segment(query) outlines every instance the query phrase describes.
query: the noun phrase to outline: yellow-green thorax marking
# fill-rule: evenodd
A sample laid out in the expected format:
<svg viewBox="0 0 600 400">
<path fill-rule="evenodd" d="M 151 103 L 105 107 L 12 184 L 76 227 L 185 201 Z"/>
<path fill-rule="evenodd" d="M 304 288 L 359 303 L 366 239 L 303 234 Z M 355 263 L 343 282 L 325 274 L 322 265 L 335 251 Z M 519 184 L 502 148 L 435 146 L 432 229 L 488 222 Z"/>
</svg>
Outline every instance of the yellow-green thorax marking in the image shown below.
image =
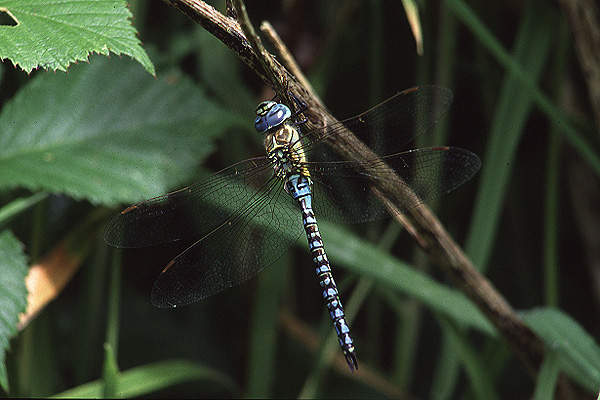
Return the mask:
<svg viewBox="0 0 600 400">
<path fill-rule="evenodd" d="M 309 173 L 305 166 L 306 158 L 305 154 L 301 146 L 299 129 L 291 123 L 287 122 L 277 128 L 268 131 L 264 139 L 264 144 L 268 158 L 272 160 L 275 171 L 278 177 L 284 180 L 294 174 L 300 174 L 309 178 Z"/>
</svg>

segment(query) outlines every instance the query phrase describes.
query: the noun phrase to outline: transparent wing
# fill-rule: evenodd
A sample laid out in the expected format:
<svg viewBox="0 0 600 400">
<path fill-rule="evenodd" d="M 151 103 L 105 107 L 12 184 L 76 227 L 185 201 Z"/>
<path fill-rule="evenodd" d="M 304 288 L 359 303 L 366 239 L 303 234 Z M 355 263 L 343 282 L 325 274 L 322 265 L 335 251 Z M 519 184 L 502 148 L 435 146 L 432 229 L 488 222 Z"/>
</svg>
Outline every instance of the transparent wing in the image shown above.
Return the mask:
<svg viewBox="0 0 600 400">
<path fill-rule="evenodd" d="M 283 255 L 295 242 L 301 234 L 302 223 L 297 208 L 292 204 L 291 199 L 281 188 L 281 182 L 274 177 L 248 202 L 246 207 L 240 209 L 208 235 L 202 238 L 174 259 L 157 278 L 152 291 L 152 303 L 159 307 L 173 307 L 192 303 L 252 278 Z"/>
<path fill-rule="evenodd" d="M 386 156 L 370 161 L 350 161 L 306 163 L 314 182 L 314 207 L 316 215 L 335 221 L 352 222 L 364 222 L 386 217 L 388 214 L 381 202 L 371 189 L 374 183 L 381 185 L 397 180 L 395 174 L 418 196 L 417 204 L 433 199 L 452 190 L 468 180 L 480 169 L 481 161 L 476 155 L 464 149 L 449 147 L 433 147 L 413 150 Z M 415 203 L 400 205 L 400 212 L 407 212 Z"/>
<path fill-rule="evenodd" d="M 262 157 L 241 162 L 227 168 L 191 186 L 131 206 L 125 209 L 110 222 L 104 231 L 104 239 L 107 244 L 124 248 L 143 247 L 206 235 L 237 211 L 247 205 L 248 201 L 255 195 L 256 189 L 262 187 L 273 175 L 273 170 L 269 161 Z"/>
<path fill-rule="evenodd" d="M 380 156 L 397 153 L 418 136 L 425 132 L 439 120 L 448 109 L 453 97 L 451 91 L 443 87 L 433 86 L 419 86 L 399 93 L 369 110 L 353 118 L 304 133 L 302 139 L 303 147 L 309 156 L 311 161 L 328 161 L 331 153 L 322 144 L 331 140 L 335 140 L 347 129 L 362 141 Z"/>
<path fill-rule="evenodd" d="M 171 261 L 157 279 L 152 292 L 152 302 L 160 307 L 172 307 L 188 304 L 210 296 L 253 277 L 276 260 L 290 248 L 300 235 L 302 230 L 301 217 L 290 196 L 282 190 L 282 182 L 274 176 L 273 170 L 268 160 L 261 158 L 239 163 L 187 188 L 137 204 L 126 209 L 109 223 L 104 234 L 106 243 L 119 247 L 141 247 L 188 238 L 199 238 L 194 244 Z"/>
<path fill-rule="evenodd" d="M 309 161 L 307 166 L 315 183 L 315 212 L 331 220 L 345 222 L 364 222 L 388 216 L 383 205 L 371 190 L 374 175 L 384 180 L 396 180 L 394 176 L 386 176 L 392 169 L 419 198 L 418 203 L 425 202 L 450 191 L 472 177 L 480 169 L 481 162 L 477 156 L 463 149 L 443 147 L 415 150 L 398 153 L 400 149 L 433 126 L 447 110 L 452 100 L 452 93 L 446 88 L 435 86 L 420 86 L 399 93 L 371 109 L 353 118 L 305 133 L 300 141 Z M 331 143 L 344 138 L 347 129 L 382 158 L 373 160 L 347 161 L 332 149 Z M 410 207 L 407 203 L 400 211 L 405 212 Z"/>
</svg>

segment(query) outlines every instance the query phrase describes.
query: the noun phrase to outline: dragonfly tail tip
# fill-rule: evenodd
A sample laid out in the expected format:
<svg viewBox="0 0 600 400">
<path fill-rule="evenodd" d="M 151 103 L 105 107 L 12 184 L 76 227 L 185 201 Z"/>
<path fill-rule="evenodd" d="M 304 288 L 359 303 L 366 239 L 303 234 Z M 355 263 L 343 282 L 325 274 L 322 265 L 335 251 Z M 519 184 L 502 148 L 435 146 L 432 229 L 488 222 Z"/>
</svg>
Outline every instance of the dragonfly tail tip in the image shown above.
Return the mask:
<svg viewBox="0 0 600 400">
<path fill-rule="evenodd" d="M 358 364 L 357 359 L 354 353 L 349 353 L 345 355 L 346 360 L 351 372 L 357 371 L 358 369 Z"/>
</svg>

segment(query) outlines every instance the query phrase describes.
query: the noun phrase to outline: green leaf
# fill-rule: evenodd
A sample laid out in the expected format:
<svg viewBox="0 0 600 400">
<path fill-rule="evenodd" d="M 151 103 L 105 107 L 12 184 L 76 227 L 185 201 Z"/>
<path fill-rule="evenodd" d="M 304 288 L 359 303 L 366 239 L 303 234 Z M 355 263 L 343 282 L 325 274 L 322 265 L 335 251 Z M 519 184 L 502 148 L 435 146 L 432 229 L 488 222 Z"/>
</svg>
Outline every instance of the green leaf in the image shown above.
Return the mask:
<svg viewBox="0 0 600 400">
<path fill-rule="evenodd" d="M 89 64 L 74 66 L 66 76 L 46 73 L 34 78 L 0 113 L 0 125 L 4 131 L 0 138 L 0 187 L 25 187 L 31 189 L 65 193 L 75 198 L 112 205 L 117 203 L 138 201 L 164 193 L 190 179 L 200 161 L 212 152 L 212 138 L 234 124 L 246 124 L 213 104 L 188 80 L 177 73 L 171 73 L 157 79 L 150 77 L 133 61 L 94 57 Z"/>
<path fill-rule="evenodd" d="M 600 387 L 600 348 L 592 336 L 588 333 L 571 317 L 559 310 L 550 308 L 541 308 L 523 312 L 520 314 L 535 333 L 541 337 L 546 345 L 547 351 L 557 353 L 561 368 L 564 372 L 576 380 L 583 386 L 594 392 Z"/>
<path fill-rule="evenodd" d="M 533 400 L 542 400 L 554 398 L 554 394 L 556 390 L 556 387 L 560 372 L 561 365 L 558 354 L 552 351 L 548 351 L 537 375 L 536 384 Z"/>
<path fill-rule="evenodd" d="M 0 25 L 0 59 L 8 58 L 27 72 L 39 67 L 55 70 L 65 70 L 71 63 L 86 59 L 93 51 L 107 56 L 111 52 L 118 55 L 126 54 L 140 62 L 149 73 L 155 74 L 154 67 L 146 53 L 141 47 L 134 28 L 129 20 L 132 16 L 124 0 L 72 0 L 68 1 L 56 0 L 0 0 L 0 10 L 9 14 L 17 22 L 16 26 Z"/>
<path fill-rule="evenodd" d="M 240 64 L 237 60 L 237 56 L 220 41 L 203 28 L 198 25 L 193 32 L 193 41 L 187 40 L 190 45 L 194 46 L 194 50 L 203 49 L 198 57 L 200 66 L 199 70 L 202 75 L 202 81 L 205 82 L 210 92 L 215 94 L 218 99 L 232 108 L 254 113 L 256 106 L 256 101 L 255 94 L 250 91 L 245 83 L 245 78 L 242 73 Z"/>
<path fill-rule="evenodd" d="M 170 360 L 138 367 L 119 373 L 117 385 L 117 397 L 128 398 L 142 396 L 176 384 L 192 380 L 204 380 L 216 383 L 232 393 L 236 390 L 234 381 L 228 376 L 202 365 L 180 360 Z M 97 380 L 52 396 L 62 398 L 96 398 L 102 396 L 103 382 Z"/>
<path fill-rule="evenodd" d="M 0 343 L 2 351 L 0 358 L 0 385 L 4 390 L 8 392 L 8 384 L 7 373 L 5 363 L 5 352 L 9 347 L 9 340 L 17 331 L 17 324 L 19 315 L 25 311 L 27 303 L 27 289 L 25 283 L 25 278 L 28 271 L 26 259 L 21 244 L 13 234 L 9 230 L 5 230 L 0 233 L 0 316 Z"/>
<path fill-rule="evenodd" d="M 285 268 L 290 265 L 289 261 L 291 257 L 290 253 L 286 253 L 281 259 L 258 275 L 254 305 L 250 311 L 251 323 L 248 357 L 247 398 L 273 398 L 273 389 L 276 385 L 277 379 L 277 360 L 278 342 L 277 338 L 279 325 L 278 321 L 285 285 L 280 284 L 289 269 Z"/>
</svg>

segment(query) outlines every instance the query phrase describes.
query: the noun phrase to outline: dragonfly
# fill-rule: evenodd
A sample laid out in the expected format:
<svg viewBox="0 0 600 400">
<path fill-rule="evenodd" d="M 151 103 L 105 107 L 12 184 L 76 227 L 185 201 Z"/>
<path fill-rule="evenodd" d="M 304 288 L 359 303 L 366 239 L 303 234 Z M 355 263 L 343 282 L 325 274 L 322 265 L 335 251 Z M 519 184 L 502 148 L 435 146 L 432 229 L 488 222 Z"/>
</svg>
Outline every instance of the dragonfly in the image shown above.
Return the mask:
<svg viewBox="0 0 600 400">
<path fill-rule="evenodd" d="M 104 237 L 106 244 L 121 248 L 136 248 L 188 239 L 194 243 L 168 263 L 155 281 L 151 294 L 152 304 L 163 308 L 183 306 L 203 299 L 252 278 L 283 255 L 305 233 L 324 300 L 338 337 L 340 346 L 351 371 L 358 369 L 355 347 L 315 216 L 335 221 L 355 223 L 375 220 L 388 215 L 385 206 L 375 192 L 374 183 L 397 179 L 416 195 L 416 201 L 395 205 L 403 212 L 452 190 L 471 178 L 481 167 L 481 160 L 469 150 L 452 147 L 435 147 L 400 151 L 411 141 L 434 125 L 448 109 L 453 95 L 447 88 L 435 86 L 418 86 L 398 93 L 377 106 L 353 118 L 314 129 L 307 129 L 302 105 L 291 106 L 272 100 L 261 102 L 256 109 L 255 130 L 264 136 L 266 155 L 239 162 L 191 186 L 129 206 L 116 216 L 106 227 Z M 346 159 L 335 151 L 331 143 L 347 134 L 353 135 L 372 150 L 374 156 L 357 160 Z"/>
</svg>

